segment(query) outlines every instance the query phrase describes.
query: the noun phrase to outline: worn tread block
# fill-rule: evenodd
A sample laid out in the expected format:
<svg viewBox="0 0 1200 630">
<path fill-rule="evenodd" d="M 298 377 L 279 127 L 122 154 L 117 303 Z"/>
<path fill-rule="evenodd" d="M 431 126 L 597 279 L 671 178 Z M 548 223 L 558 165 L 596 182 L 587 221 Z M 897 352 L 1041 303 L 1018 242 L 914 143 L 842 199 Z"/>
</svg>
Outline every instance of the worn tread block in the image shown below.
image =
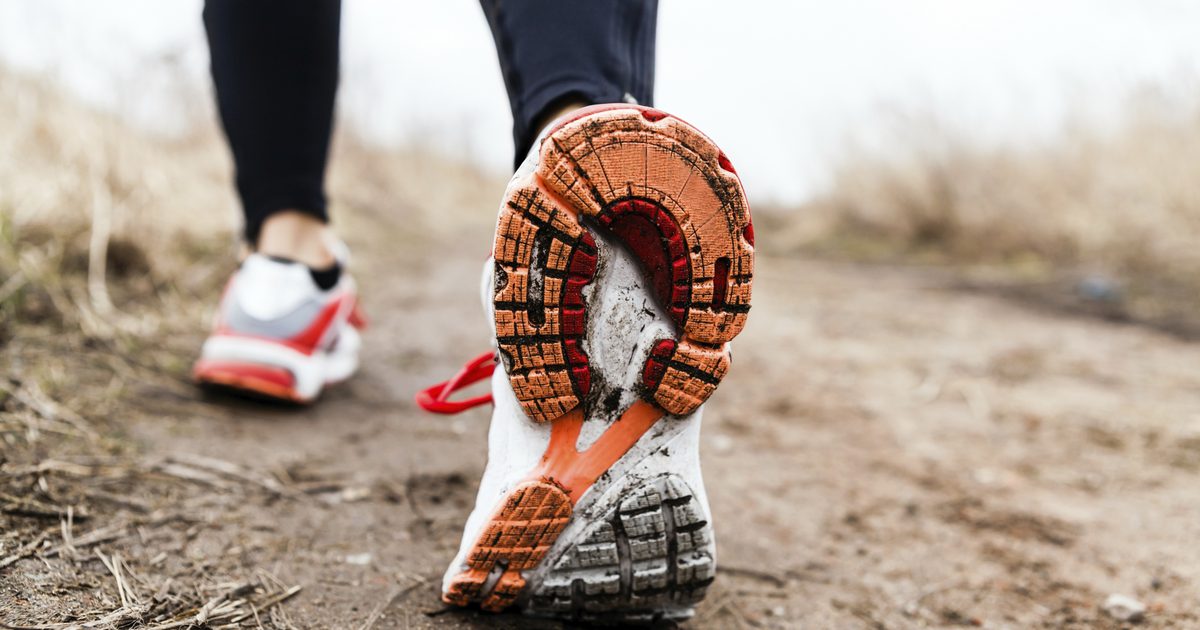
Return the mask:
<svg viewBox="0 0 1200 630">
<path fill-rule="evenodd" d="M 692 126 L 668 115 L 654 121 L 645 117 L 644 111 L 632 107 L 593 114 L 556 130 L 542 146 L 540 171 L 545 184 L 584 213 L 604 221 L 604 215 L 615 204 L 631 198 L 649 201 L 666 214 L 651 218 L 667 238 L 670 257 L 686 256 L 690 268 L 691 302 L 681 314 L 686 336 L 702 343 L 719 344 L 731 340 L 745 326 L 744 310 L 728 310 L 725 305 L 749 306 L 754 249 L 749 209 L 739 178 L 715 144 Z M 724 304 L 713 304 L 713 283 L 722 258 L 728 265 Z M 669 237 L 678 231 L 683 240 L 676 245 Z"/>
<path fill-rule="evenodd" d="M 526 585 L 520 571 L 531 569 L 539 563 L 569 521 L 572 511 L 570 499 L 557 485 L 544 482 L 526 482 L 513 489 L 485 527 L 468 555 L 468 569 L 454 578 L 443 597 L 447 603 L 463 606 L 481 599 L 481 606 L 487 610 L 501 610 L 512 604 Z M 482 592 L 490 574 L 497 569 L 504 571 L 489 594 Z"/>
<path fill-rule="evenodd" d="M 578 346 L 586 331 L 582 287 L 591 281 L 595 268 L 596 252 L 594 239 L 569 210 L 559 208 L 533 183 L 512 190 L 499 218 L 494 249 L 498 281 L 494 291 L 494 316 L 497 339 L 513 389 L 524 411 L 531 419 L 541 422 L 552 420 L 577 406 L 590 389 L 590 373 L 586 355 Z M 566 344 L 572 344 L 573 351 L 567 352 Z"/>
<path fill-rule="evenodd" d="M 653 354 L 648 361 L 657 361 L 662 367 L 662 375 L 649 391 L 656 403 L 669 413 L 682 416 L 693 412 L 710 397 L 728 371 L 730 363 L 729 352 L 726 346 L 715 347 L 691 342 L 685 339 L 674 345 L 669 359 L 664 360 Z"/>
<path fill-rule="evenodd" d="M 528 599 L 529 611 L 534 614 L 552 614 L 586 620 L 628 620 L 652 618 L 664 606 L 686 609 L 702 599 L 715 573 L 711 530 L 702 506 L 682 479 L 674 475 L 666 475 L 646 482 L 627 492 L 618 505 L 586 531 L 577 543 L 562 554 Z"/>
<path fill-rule="evenodd" d="M 671 365 L 662 357 L 652 356 L 645 365 L 643 379 L 649 399 L 673 415 L 690 414 L 712 394 L 728 367 L 727 357 L 688 363 L 699 355 L 686 353 L 688 346 L 721 347 L 744 328 L 751 298 L 754 249 L 752 224 L 744 190 L 730 162 L 711 140 L 685 122 L 659 111 L 631 106 L 598 110 L 554 129 L 541 145 L 537 171 L 509 193 L 498 224 L 494 254 L 505 281 L 496 283 L 496 332 L 512 365 L 505 363 L 524 411 L 535 421 L 548 421 L 583 403 L 592 383 L 590 365 L 582 352 L 564 352 L 572 393 L 517 382 L 517 372 L 559 366 L 563 363 L 543 356 L 545 338 L 577 343 L 586 335 L 587 317 L 582 288 L 592 280 L 596 266 L 595 242 L 578 217 L 588 215 L 627 243 L 641 261 L 663 305 L 683 331 Z"/>
</svg>

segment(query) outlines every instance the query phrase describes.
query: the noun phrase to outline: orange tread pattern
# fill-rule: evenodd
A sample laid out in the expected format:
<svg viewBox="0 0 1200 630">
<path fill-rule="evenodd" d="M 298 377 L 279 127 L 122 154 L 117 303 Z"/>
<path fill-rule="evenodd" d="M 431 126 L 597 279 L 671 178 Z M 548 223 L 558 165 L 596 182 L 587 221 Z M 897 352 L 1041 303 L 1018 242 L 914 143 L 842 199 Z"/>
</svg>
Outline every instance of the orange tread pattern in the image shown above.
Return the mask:
<svg viewBox="0 0 1200 630">
<path fill-rule="evenodd" d="M 683 415 L 695 410 L 713 393 L 729 368 L 730 360 L 727 346 L 712 346 L 694 343 L 685 339 L 677 344 L 665 362 L 663 374 L 653 393 L 654 401 L 670 414 Z"/>
<path fill-rule="evenodd" d="M 442 600 L 449 604 L 465 606 L 482 598 L 481 606 L 484 610 L 499 611 L 513 604 L 525 585 L 520 571 L 533 568 L 553 545 L 571 517 L 574 505 L 594 482 L 631 448 L 663 415 L 663 411 L 644 401 L 635 401 L 630 408 L 584 451 L 576 450 L 584 419 L 578 408 L 552 421 L 550 442 L 540 464 L 531 474 L 531 479 L 520 484 L 507 495 L 502 506 L 491 519 L 468 554 L 467 569 L 454 577 Z M 503 571 L 489 594 L 483 594 L 489 579 L 499 565 Z"/>
<path fill-rule="evenodd" d="M 493 571 L 499 568 L 503 571 L 491 591 L 480 603 L 484 610 L 499 611 L 513 604 L 526 583 L 519 571 L 530 569 L 537 565 L 566 526 L 572 514 L 572 502 L 555 483 L 543 481 L 527 481 L 511 491 L 502 507 L 492 518 L 471 551 L 467 561 L 469 569 L 455 576 L 442 599 L 449 604 L 465 606 L 482 595 L 484 587 Z"/>
<path fill-rule="evenodd" d="M 593 217 L 632 246 L 654 282 L 660 298 L 682 330 L 679 351 L 668 377 L 647 383 L 647 397 L 677 416 L 691 413 L 710 396 L 728 368 L 728 355 L 722 346 L 743 330 L 750 305 L 753 270 L 753 232 L 746 196 L 732 166 L 712 141 L 683 121 L 654 109 L 625 106 L 592 108 L 555 128 L 541 144 L 537 173 L 511 191 L 500 216 L 494 251 L 497 267 L 495 315 L 498 342 L 514 392 L 527 416 L 539 423 L 554 419 L 580 405 L 590 389 L 590 369 L 582 345 L 587 321 L 581 291 L 594 275 L 596 249 L 589 233 L 579 222 L 579 214 Z M 702 354 L 709 360 L 690 360 Z"/>
<path fill-rule="evenodd" d="M 570 212 L 557 208 L 534 184 L 513 190 L 500 215 L 493 254 L 497 265 L 497 281 L 494 298 L 496 335 L 516 397 L 529 417 L 540 422 L 558 417 L 577 406 L 590 387 L 590 374 L 581 345 L 585 322 L 582 288 L 590 281 L 595 270 L 596 250 L 593 238 Z M 530 269 L 537 264 L 541 287 L 536 285 Z"/>
<path fill-rule="evenodd" d="M 569 200 L 581 214 L 596 217 L 605 226 L 615 206 L 631 198 L 643 200 L 667 211 L 685 242 L 687 273 L 677 272 L 665 306 L 674 312 L 683 334 L 666 375 L 658 383 L 647 383 L 650 397 L 670 413 L 681 416 L 693 411 L 711 394 L 729 367 L 728 352 L 722 347 L 743 329 L 750 304 L 753 270 L 753 231 L 744 191 L 729 162 L 712 141 L 685 122 L 657 110 L 628 107 L 599 111 L 561 125 L 542 143 L 539 173 L 545 186 L 562 199 Z M 668 261 L 668 265 L 683 266 L 679 260 Z"/>
</svg>

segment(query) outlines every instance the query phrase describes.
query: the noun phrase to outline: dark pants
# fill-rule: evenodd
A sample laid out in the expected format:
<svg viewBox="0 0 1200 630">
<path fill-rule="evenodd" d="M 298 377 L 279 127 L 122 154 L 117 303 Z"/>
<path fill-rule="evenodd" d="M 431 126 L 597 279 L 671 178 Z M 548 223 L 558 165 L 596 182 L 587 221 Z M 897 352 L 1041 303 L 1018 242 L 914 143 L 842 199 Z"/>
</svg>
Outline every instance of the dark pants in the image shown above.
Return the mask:
<svg viewBox="0 0 1200 630">
<path fill-rule="evenodd" d="M 204 13 L 219 111 L 235 160 L 237 189 L 244 208 L 246 237 L 253 244 L 264 220 L 274 212 L 293 208 L 328 221 L 324 181 L 338 78 L 340 0 L 207 0 Z M 541 119 L 556 108 L 576 99 L 588 103 L 618 102 L 630 97 L 645 105 L 652 105 L 657 0 L 481 0 L 496 46 L 514 120 L 515 163 L 519 163 L 535 139 Z"/>
</svg>

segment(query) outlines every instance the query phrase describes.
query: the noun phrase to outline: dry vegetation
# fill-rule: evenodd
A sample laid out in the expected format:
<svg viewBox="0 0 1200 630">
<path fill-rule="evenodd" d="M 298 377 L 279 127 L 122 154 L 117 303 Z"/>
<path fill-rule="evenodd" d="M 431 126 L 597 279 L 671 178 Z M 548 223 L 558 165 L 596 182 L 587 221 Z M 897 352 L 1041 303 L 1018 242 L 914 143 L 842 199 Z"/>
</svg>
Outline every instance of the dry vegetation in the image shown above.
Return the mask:
<svg viewBox="0 0 1200 630">
<path fill-rule="evenodd" d="M 213 487 L 237 487 L 230 477 L 207 464 L 145 459 L 124 436 L 122 403 L 134 382 L 149 381 L 177 391 L 185 386 L 187 348 L 178 338 L 203 320 L 192 296 L 212 292 L 228 267 L 187 264 L 231 247 L 227 234 L 233 224 L 228 191 L 212 185 L 227 169 L 216 143 L 202 134 L 169 140 L 142 138 L 113 118 L 90 111 L 36 82 L 3 72 L 0 81 L 0 257 L 0 579 L 0 622 L 19 625 L 62 621 L 62 627 L 178 627 L 199 619 L 216 626 L 260 618 L 287 621 L 275 605 L 297 592 L 266 574 L 218 561 L 202 566 L 169 556 L 131 558 L 129 548 L 106 554 L 100 547 L 142 531 L 180 542 L 194 539 L 205 513 L 229 498 L 195 499 Z M 16 569 L 30 557 L 60 559 L 61 565 L 39 576 Z"/>
<path fill-rule="evenodd" d="M 986 270 L 991 288 L 1002 287 L 1032 298 L 1070 307 L 1090 308 L 1054 293 L 1078 292 L 1080 278 L 1092 279 L 1082 290 L 1105 304 L 1094 305 L 1105 315 L 1141 320 L 1192 336 L 1200 332 L 1200 214 L 1200 182 L 1195 175 L 1200 159 L 1200 95 L 1189 89 L 1180 94 L 1147 88 L 1129 99 L 1117 123 L 1111 126 L 1079 122 L 1038 143 L 986 144 L 973 140 L 970 133 L 921 116 L 905 117 L 899 141 L 883 151 L 854 151 L 838 162 L 830 188 L 804 208 L 799 222 L 783 216 L 790 246 L 849 258 L 961 265 Z"/>
<path fill-rule="evenodd" d="M 129 416 L 153 414 L 130 403 L 151 388 L 160 396 L 195 402 L 187 371 L 211 312 L 212 301 L 236 260 L 238 216 L 229 181 L 230 165 L 210 111 L 183 137 L 158 137 L 136 131 L 115 117 L 88 109 L 43 83 L 0 69 L 0 372 L 0 627 L 64 628 L 295 627 L 280 604 L 301 590 L 259 567 L 249 549 L 215 552 L 213 529 L 231 510 L 252 500 L 268 503 L 304 493 L 278 481 L 289 473 L 259 473 L 223 460 L 182 453 L 146 455 L 127 435 Z M 332 181 L 339 201 L 357 208 L 347 224 L 364 215 L 393 224 L 401 218 L 423 228 L 391 232 L 394 246 L 412 244 L 411 234 L 451 232 L 459 220 L 422 215 L 419 210 L 449 206 L 486 208 L 467 185 L 422 191 L 424 203 L 414 205 L 418 185 L 431 175 L 461 182 L 493 182 L 473 169 L 414 151 L 383 153 L 342 134 Z M 44 571 L 19 571 L 22 561 L 60 562 Z M 106 554 L 101 548 L 133 537 L 140 538 Z M 414 177 L 392 179 L 398 171 Z"/>
</svg>

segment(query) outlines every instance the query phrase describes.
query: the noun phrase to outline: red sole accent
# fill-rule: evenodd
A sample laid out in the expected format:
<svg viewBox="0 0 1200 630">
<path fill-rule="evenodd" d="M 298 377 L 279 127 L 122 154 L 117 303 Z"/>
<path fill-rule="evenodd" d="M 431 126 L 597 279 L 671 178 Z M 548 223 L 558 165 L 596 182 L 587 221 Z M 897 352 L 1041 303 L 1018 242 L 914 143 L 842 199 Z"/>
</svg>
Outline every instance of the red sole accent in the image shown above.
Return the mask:
<svg viewBox="0 0 1200 630">
<path fill-rule="evenodd" d="M 293 375 L 286 369 L 242 362 L 211 360 L 200 359 L 193 368 L 193 378 L 199 383 L 226 387 L 274 399 L 292 402 L 305 403 L 309 401 L 300 396 L 295 389 L 295 381 Z"/>
<path fill-rule="evenodd" d="M 691 269 L 685 240 L 678 226 L 667 210 L 657 203 L 646 199 L 631 198 L 617 201 L 598 215 L 598 221 L 627 245 L 638 259 L 649 278 L 660 303 L 665 306 L 677 325 L 683 326 L 691 296 Z"/>
</svg>

